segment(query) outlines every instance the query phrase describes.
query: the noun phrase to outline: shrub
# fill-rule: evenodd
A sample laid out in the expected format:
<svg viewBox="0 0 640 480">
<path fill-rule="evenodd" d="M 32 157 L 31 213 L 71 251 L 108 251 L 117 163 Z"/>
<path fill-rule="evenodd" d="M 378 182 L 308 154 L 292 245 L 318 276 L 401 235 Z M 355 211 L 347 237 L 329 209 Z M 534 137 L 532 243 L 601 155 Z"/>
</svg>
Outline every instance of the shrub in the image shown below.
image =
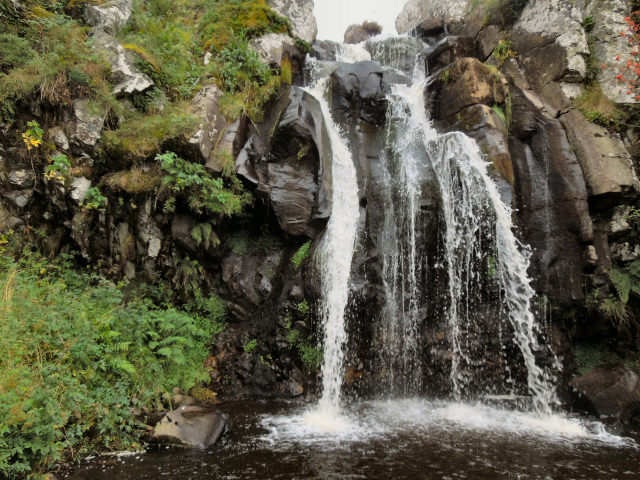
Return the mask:
<svg viewBox="0 0 640 480">
<path fill-rule="evenodd" d="M 166 174 L 162 182 L 174 194 L 185 197 L 191 209 L 198 214 L 217 215 L 221 214 L 229 216 L 240 213 L 245 205 L 250 202 L 250 195 L 245 193 L 239 193 L 237 184 L 231 188 L 225 187 L 225 179 L 221 177 L 215 178 L 201 165 L 184 160 L 171 151 L 156 157 Z"/>
<path fill-rule="evenodd" d="M 88 189 L 88 190 L 84 199 L 83 204 L 84 208 L 90 210 L 95 210 L 103 208 L 106 202 L 106 197 L 102 193 L 98 187 L 92 187 Z"/>
<path fill-rule="evenodd" d="M 0 262 L 0 285 L 4 292 L 0 306 L 0 474 L 5 478 L 18 478 L 30 473 L 49 469 L 68 452 L 75 457 L 85 455 L 98 449 L 115 449 L 136 448 L 143 430 L 133 414 L 140 408 L 153 405 L 163 393 L 178 387 L 187 390 L 206 378 L 203 362 L 206 355 L 204 333 L 187 314 L 171 308 L 159 310 L 138 300 L 126 305 L 120 291 L 101 277 L 72 270 L 66 262 L 50 263 L 36 254 L 25 252 L 14 258 L 6 252 L 6 243 Z"/>
</svg>

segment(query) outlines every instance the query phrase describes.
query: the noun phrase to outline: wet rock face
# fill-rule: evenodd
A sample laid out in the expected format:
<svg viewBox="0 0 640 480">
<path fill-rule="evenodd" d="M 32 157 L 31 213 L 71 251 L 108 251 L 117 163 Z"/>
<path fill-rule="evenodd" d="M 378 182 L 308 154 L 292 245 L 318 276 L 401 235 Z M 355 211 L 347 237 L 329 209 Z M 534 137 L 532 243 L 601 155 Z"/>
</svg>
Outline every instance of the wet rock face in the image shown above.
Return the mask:
<svg viewBox="0 0 640 480">
<path fill-rule="evenodd" d="M 494 71 L 475 58 L 461 58 L 450 64 L 439 77 L 440 89 L 436 102 L 435 113 L 436 118 L 446 119 L 451 117 L 467 107 L 477 104 L 482 104 L 490 106 L 503 103 L 506 99 L 508 90 L 505 78 L 498 72 Z"/>
<path fill-rule="evenodd" d="M 332 96 L 332 111 L 339 119 L 352 121 L 361 120 L 374 125 L 382 125 L 385 119 L 386 111 L 386 101 L 383 86 L 383 71 L 381 66 L 376 62 L 369 61 L 343 65 L 331 74 Z"/>
<path fill-rule="evenodd" d="M 538 117 L 536 132 L 526 144 L 512 138 L 510 145 L 516 181 L 516 193 L 520 219 L 524 227 L 524 240 L 535 251 L 532 259 L 533 275 L 538 291 L 544 292 L 552 298 L 569 303 L 583 298 L 582 276 L 583 272 L 583 245 L 593 241 L 593 226 L 588 207 L 586 187 L 580 166 L 559 121 Z"/>
<path fill-rule="evenodd" d="M 153 438 L 158 441 L 192 447 L 207 448 L 217 442 L 227 429 L 228 415 L 194 406 L 183 406 L 166 414 L 164 418 L 156 425 L 153 434 Z"/>
</svg>

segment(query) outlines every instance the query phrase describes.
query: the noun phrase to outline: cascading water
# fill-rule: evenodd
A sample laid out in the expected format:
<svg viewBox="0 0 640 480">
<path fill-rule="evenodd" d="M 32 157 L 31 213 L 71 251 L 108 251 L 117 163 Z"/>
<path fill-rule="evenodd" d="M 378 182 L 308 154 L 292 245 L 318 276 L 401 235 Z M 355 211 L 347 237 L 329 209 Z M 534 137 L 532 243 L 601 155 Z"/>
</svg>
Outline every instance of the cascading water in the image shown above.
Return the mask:
<svg viewBox="0 0 640 480">
<path fill-rule="evenodd" d="M 331 144 L 332 158 L 332 214 L 316 254 L 320 267 L 322 286 L 322 300 L 321 314 L 324 331 L 324 358 L 322 367 L 323 389 L 318 409 L 323 413 L 335 415 L 339 411 L 342 383 L 342 372 L 344 360 L 344 346 L 347 340 L 345 325 L 345 310 L 347 306 L 349 290 L 349 280 L 356 239 L 357 222 L 359 215 L 358 187 L 355 168 L 350 150 L 334 122 L 327 102 L 324 97 L 328 78 L 319 80 L 315 87 L 307 90 L 320 104 Z"/>
<path fill-rule="evenodd" d="M 451 386 L 455 397 L 460 398 L 467 381 L 460 368 L 461 363 L 470 363 L 462 334 L 472 321 L 473 299 L 480 296 L 482 263 L 490 259 L 492 274 L 498 283 L 502 299 L 498 322 L 504 314 L 508 318 L 526 367 L 528 389 L 533 396 L 536 409 L 549 413 L 552 406 L 558 403 L 551 375 L 536 363 L 535 353 L 541 349 L 538 340 L 538 327 L 531 309 L 531 302 L 534 295 L 527 272 L 529 261 L 529 251 L 522 247 L 514 236 L 510 210 L 502 201 L 496 186 L 488 175 L 487 164 L 474 141 L 462 133 L 438 134 L 429 119 L 425 106 L 424 92 L 427 84 L 423 74 L 418 68 L 412 86 L 394 85 L 389 99 L 392 121 L 401 123 L 390 147 L 401 159 L 404 173 L 401 177 L 408 200 L 404 206 L 409 225 L 407 230 L 409 250 L 401 253 L 410 266 L 406 272 L 409 288 L 403 292 L 409 304 L 417 304 L 419 295 L 428 296 L 428 292 L 415 292 L 415 263 L 424 261 L 415 255 L 416 232 L 415 228 L 416 202 L 420 194 L 415 183 L 417 167 L 426 168 L 425 164 L 431 165 L 437 179 L 444 227 L 442 242 L 448 285 L 448 302 L 446 314 L 452 352 L 451 369 Z M 407 334 L 417 334 L 416 320 L 409 316 L 410 327 L 402 329 L 405 343 L 410 345 L 418 342 L 406 338 Z M 416 153 L 423 151 L 426 158 L 416 159 Z M 389 268 L 393 271 L 398 261 L 394 259 Z"/>
</svg>

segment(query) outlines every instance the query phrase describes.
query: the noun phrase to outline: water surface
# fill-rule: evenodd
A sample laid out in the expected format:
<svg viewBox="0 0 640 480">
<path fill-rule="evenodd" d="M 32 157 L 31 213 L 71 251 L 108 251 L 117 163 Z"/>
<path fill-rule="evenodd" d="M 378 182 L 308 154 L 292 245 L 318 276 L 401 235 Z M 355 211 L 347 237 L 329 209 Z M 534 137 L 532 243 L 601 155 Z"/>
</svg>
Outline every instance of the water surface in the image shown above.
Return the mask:
<svg viewBox="0 0 640 480">
<path fill-rule="evenodd" d="M 486 406 L 416 400 L 403 400 L 390 402 L 365 402 L 348 411 L 339 420 L 324 418 L 304 405 L 284 403 L 241 403 L 224 405 L 224 410 L 231 414 L 232 428 L 222 441 L 208 451 L 163 449 L 133 456 L 105 457 L 87 462 L 70 475 L 70 479 L 131 480 L 170 478 L 189 479 L 325 479 L 329 480 L 356 479 L 555 479 L 640 479 L 640 451 L 633 440 L 608 434 L 597 421 L 559 416 L 536 416 Z"/>
</svg>

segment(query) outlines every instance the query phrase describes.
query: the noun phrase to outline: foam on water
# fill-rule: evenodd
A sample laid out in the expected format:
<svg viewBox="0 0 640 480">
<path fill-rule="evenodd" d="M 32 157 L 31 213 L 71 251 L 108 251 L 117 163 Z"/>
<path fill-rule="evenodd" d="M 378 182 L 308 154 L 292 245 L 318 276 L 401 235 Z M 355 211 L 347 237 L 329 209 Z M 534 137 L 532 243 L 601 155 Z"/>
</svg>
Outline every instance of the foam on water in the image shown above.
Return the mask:
<svg viewBox="0 0 640 480">
<path fill-rule="evenodd" d="M 330 444 L 370 441 L 374 439 L 388 440 L 396 436 L 406 434 L 429 437 L 445 434 L 490 434 L 496 437 L 519 438 L 548 443 L 581 444 L 602 444 L 612 447 L 639 448 L 632 439 L 608 434 L 601 423 L 584 419 L 536 412 L 522 412 L 490 406 L 481 403 L 471 404 L 456 402 L 432 401 L 421 399 L 402 399 L 396 400 L 363 402 L 350 409 L 345 409 L 341 412 L 326 412 L 316 409 L 303 411 L 296 415 L 262 417 L 261 425 L 269 432 L 260 439 L 276 448 L 298 443 L 303 444 L 317 443 Z"/>
</svg>

